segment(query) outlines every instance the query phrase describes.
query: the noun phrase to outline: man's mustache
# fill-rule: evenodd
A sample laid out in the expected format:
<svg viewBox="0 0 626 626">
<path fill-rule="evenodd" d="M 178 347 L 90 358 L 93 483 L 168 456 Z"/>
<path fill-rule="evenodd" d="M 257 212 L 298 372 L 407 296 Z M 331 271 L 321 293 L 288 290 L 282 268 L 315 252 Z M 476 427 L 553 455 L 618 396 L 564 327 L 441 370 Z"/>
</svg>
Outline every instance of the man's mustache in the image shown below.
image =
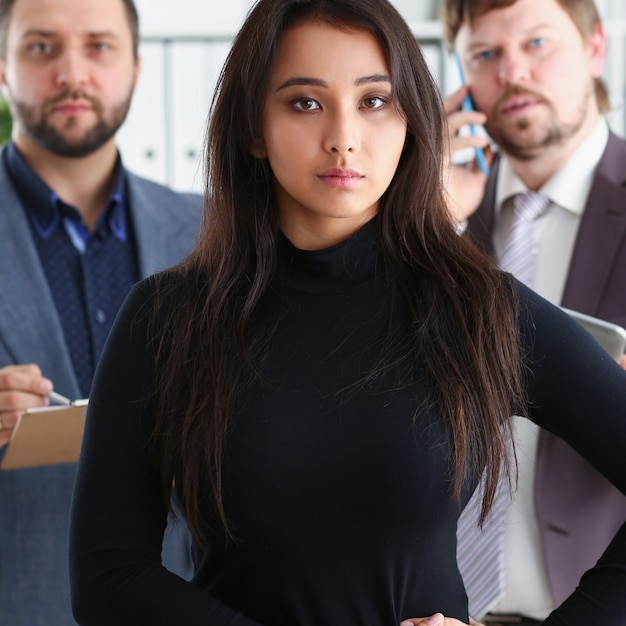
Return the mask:
<svg viewBox="0 0 626 626">
<path fill-rule="evenodd" d="M 510 98 L 518 96 L 526 96 L 543 104 L 550 104 L 544 96 L 539 93 L 524 87 L 517 85 L 512 85 L 507 88 L 505 92 L 498 100 L 493 110 L 497 113 L 500 112 Z"/>
<path fill-rule="evenodd" d="M 94 97 L 89 95 L 82 89 L 76 89 L 66 88 L 58 94 L 46 100 L 46 108 L 53 107 L 62 102 L 68 100 L 84 100 L 89 102 L 95 108 L 99 108 L 99 101 Z"/>
</svg>

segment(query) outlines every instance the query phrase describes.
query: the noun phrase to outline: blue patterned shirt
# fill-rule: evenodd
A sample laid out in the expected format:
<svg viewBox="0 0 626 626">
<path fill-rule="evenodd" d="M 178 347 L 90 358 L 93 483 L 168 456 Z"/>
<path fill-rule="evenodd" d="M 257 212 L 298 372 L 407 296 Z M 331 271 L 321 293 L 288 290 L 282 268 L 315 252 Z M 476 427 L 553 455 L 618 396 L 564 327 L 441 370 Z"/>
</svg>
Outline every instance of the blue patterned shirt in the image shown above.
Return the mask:
<svg viewBox="0 0 626 626">
<path fill-rule="evenodd" d="M 77 209 L 66 203 L 36 174 L 11 141 L 4 152 L 5 165 L 28 217 L 33 237 L 61 323 L 67 345 L 83 397 L 88 396 L 96 364 L 117 312 L 130 288 L 139 278 L 136 244 L 129 207 L 125 172 L 119 156 L 108 200 L 100 215 L 93 232 L 89 231 Z"/>
</svg>

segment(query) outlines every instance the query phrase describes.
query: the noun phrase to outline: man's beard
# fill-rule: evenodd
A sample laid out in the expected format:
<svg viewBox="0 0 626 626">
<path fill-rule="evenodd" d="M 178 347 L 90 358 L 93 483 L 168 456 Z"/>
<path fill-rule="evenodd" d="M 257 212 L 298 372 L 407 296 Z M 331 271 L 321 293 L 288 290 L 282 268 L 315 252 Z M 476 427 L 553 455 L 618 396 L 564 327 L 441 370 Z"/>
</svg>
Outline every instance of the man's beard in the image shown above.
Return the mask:
<svg viewBox="0 0 626 626">
<path fill-rule="evenodd" d="M 594 96 L 593 90 L 586 92 L 576 113 L 575 119 L 570 122 L 560 122 L 551 104 L 544 98 L 538 94 L 529 90 L 517 87 L 511 87 L 504 95 L 495 106 L 492 118 L 495 122 L 488 122 L 485 127 L 489 135 L 498 146 L 503 153 L 520 160 L 531 160 L 547 148 L 563 144 L 578 132 L 583 125 L 588 112 L 590 98 Z M 514 95 L 524 95 L 526 94 L 538 99 L 542 105 L 549 109 L 548 121 L 542 122 L 542 132 L 535 132 L 527 138 L 520 137 L 519 133 L 529 130 L 532 125 L 538 123 L 527 117 L 520 117 L 513 125 L 503 126 L 498 123 L 499 112 L 502 102 Z"/>
<path fill-rule="evenodd" d="M 59 156 L 73 158 L 81 158 L 92 154 L 114 136 L 126 118 L 131 103 L 132 91 L 126 99 L 112 108 L 110 114 L 105 118 L 102 105 L 98 99 L 88 96 L 80 90 L 73 91 L 66 89 L 61 94 L 44 102 L 39 112 L 34 107 L 18 101 L 13 101 L 12 113 L 20 123 L 30 138 L 43 148 Z M 96 121 L 94 125 L 80 136 L 71 139 L 64 129 L 60 129 L 50 124 L 47 111 L 51 110 L 57 103 L 69 99 L 76 99 L 87 100 L 91 105 L 96 115 Z M 64 126 L 69 131 L 77 122 L 70 116 Z"/>
</svg>

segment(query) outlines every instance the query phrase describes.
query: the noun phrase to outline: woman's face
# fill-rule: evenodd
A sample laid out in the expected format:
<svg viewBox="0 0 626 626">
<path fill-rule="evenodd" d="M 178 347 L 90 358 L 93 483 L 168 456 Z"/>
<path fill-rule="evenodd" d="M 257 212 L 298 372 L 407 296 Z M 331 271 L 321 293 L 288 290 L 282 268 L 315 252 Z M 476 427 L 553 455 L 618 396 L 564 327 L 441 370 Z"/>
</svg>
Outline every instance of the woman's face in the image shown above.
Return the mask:
<svg viewBox="0 0 626 626">
<path fill-rule="evenodd" d="M 294 245 L 303 249 L 320 249 L 342 241 L 350 236 L 377 213 L 380 199 L 394 176 L 405 142 L 406 122 L 393 101 L 391 78 L 385 54 L 376 38 L 366 30 L 346 31 L 319 21 L 308 21 L 285 30 L 280 39 L 262 120 L 262 135 L 253 147 L 253 155 L 262 158 L 267 157 L 275 177 L 281 228 Z"/>
</svg>

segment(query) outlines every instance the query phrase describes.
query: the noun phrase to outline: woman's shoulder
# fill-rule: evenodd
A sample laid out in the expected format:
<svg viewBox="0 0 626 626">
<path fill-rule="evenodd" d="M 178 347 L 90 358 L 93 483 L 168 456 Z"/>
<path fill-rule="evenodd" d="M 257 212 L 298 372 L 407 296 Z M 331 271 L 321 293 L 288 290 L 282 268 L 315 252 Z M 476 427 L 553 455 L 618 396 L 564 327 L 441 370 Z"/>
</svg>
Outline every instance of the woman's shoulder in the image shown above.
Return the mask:
<svg viewBox="0 0 626 626">
<path fill-rule="evenodd" d="M 518 304 L 518 317 L 521 323 L 535 325 L 537 322 L 542 323 L 547 322 L 552 323 L 556 320 L 560 319 L 564 316 L 567 317 L 560 307 L 550 302 L 533 290 L 513 277 L 511 282 Z"/>
<path fill-rule="evenodd" d="M 118 315 L 119 320 L 126 320 L 133 326 L 140 325 L 161 318 L 167 311 L 171 309 L 176 300 L 176 293 L 183 281 L 182 274 L 178 270 L 170 269 L 153 274 L 139 281 L 130 290 Z"/>
<path fill-rule="evenodd" d="M 184 284 L 184 272 L 178 268 L 170 268 L 153 274 L 141 280 L 134 285 L 129 294 L 129 298 L 133 297 L 139 300 L 149 301 L 168 299 Z"/>
<path fill-rule="evenodd" d="M 550 302 L 523 284 L 513 279 L 514 288 L 517 294 L 518 304 L 518 324 L 522 341 L 526 346 L 528 352 L 533 353 L 538 360 L 542 360 L 548 356 L 555 356 L 561 360 L 568 354 L 570 358 L 578 360 L 582 358 L 601 358 L 606 355 L 596 340 L 564 309 Z"/>
</svg>

